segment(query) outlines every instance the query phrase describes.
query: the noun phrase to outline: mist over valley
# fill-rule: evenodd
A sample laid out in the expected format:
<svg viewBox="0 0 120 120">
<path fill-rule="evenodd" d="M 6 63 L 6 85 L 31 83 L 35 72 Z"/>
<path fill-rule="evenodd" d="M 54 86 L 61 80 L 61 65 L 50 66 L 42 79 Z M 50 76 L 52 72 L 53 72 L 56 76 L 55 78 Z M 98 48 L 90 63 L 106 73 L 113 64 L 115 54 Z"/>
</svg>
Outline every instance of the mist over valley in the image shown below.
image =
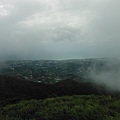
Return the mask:
<svg viewBox="0 0 120 120">
<path fill-rule="evenodd" d="M 120 44 L 120 4 L 120 0 L 0 0 L 0 120 L 120 120 Z"/>
</svg>

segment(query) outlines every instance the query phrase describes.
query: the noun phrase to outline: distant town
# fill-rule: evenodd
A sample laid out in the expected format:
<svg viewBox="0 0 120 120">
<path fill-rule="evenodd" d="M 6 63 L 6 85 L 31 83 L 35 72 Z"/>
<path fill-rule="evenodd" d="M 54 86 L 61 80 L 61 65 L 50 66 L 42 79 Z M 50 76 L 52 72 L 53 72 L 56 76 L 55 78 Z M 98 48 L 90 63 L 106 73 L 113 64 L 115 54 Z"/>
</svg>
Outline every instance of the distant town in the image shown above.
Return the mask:
<svg viewBox="0 0 120 120">
<path fill-rule="evenodd" d="M 72 60 L 30 60 L 12 61 L 1 61 L 0 64 L 0 74 L 3 75 L 11 76 L 26 80 L 30 80 L 36 82 L 43 83 L 47 83 L 51 84 L 57 82 L 67 79 L 71 79 L 79 81 L 81 80 L 84 82 L 86 82 L 88 78 L 87 74 L 93 69 L 97 69 L 98 71 L 108 69 L 110 70 L 111 68 L 106 67 L 106 63 L 107 63 L 106 59 L 74 59 Z M 114 65 L 115 70 L 116 68 L 117 70 L 118 65 Z M 113 68 L 111 65 L 112 69 L 114 69 Z"/>
</svg>

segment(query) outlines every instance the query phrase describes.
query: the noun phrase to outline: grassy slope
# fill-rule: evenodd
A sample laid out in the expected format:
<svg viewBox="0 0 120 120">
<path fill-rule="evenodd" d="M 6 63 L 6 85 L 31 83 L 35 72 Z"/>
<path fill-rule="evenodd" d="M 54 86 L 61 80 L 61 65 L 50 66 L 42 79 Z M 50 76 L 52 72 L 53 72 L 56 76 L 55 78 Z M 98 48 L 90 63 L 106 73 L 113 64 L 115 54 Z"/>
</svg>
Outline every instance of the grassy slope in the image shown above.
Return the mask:
<svg viewBox="0 0 120 120">
<path fill-rule="evenodd" d="M 0 116 L 1 116 L 0 120 L 120 120 L 120 97 L 115 97 L 111 98 L 108 96 L 103 96 L 87 95 L 84 95 L 80 96 L 68 96 L 53 98 L 48 98 L 44 100 L 37 100 L 23 101 L 16 104 L 13 104 L 5 106 L 1 111 L 2 111 Z"/>
</svg>

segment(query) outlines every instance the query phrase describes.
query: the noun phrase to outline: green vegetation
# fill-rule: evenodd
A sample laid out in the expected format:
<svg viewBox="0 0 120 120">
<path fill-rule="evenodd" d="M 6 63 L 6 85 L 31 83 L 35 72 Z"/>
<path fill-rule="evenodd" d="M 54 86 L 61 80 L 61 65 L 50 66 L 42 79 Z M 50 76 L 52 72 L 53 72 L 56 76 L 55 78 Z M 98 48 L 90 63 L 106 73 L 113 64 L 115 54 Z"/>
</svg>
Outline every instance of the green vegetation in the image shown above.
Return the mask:
<svg viewBox="0 0 120 120">
<path fill-rule="evenodd" d="M 112 95 L 116 96 L 120 95 L 120 92 L 118 91 L 110 91 L 106 89 L 106 87 L 95 84 L 89 83 L 79 82 L 79 83 L 73 80 L 68 79 L 57 83 L 55 84 L 47 84 L 39 83 L 31 81 L 27 81 L 18 79 L 12 77 L 8 77 L 0 75 L 0 107 L 6 106 L 7 104 L 16 103 L 22 100 L 38 99 L 45 99 L 51 97 L 63 96 L 82 95 L 89 95 L 93 94 L 98 95 Z"/>
<path fill-rule="evenodd" d="M 38 81 L 42 83 L 49 83 L 49 84 L 58 82 L 69 78 L 70 79 L 74 79 L 77 81 L 81 81 L 83 82 L 90 81 L 90 79 L 87 79 L 86 74 L 90 70 L 94 68 L 99 71 L 102 70 L 106 70 L 106 69 L 110 70 L 111 68 L 107 68 L 105 64 L 106 62 L 105 60 L 95 59 L 78 59 L 74 60 L 33 60 L 9 61 L 0 62 L 0 74 L 10 76 L 14 76 L 21 79 L 35 81 L 37 82 Z M 116 68 L 116 66 L 112 67 L 112 69 L 112 70 L 117 68 L 117 67 L 119 68 L 118 64 Z"/>
<path fill-rule="evenodd" d="M 81 60 L 49 61 L 51 60 L 45 61 L 7 61 L 3 63 L 0 63 L 0 116 L 0 120 L 120 120 L 120 91 L 115 90 L 111 90 L 106 87 L 106 85 L 98 84 L 92 82 L 91 79 L 84 77 L 88 71 L 92 69 L 92 65 L 96 67 L 98 71 L 113 70 L 117 71 L 118 70 L 116 66 L 111 68 L 104 67 L 106 62 L 103 60 L 87 60 Z"/>
<path fill-rule="evenodd" d="M 75 96 L 68 96 L 52 98 L 48 98 L 44 100 L 38 100 L 22 101 L 18 103 L 14 104 L 6 105 L 6 106 L 2 108 L 0 115 L 0 120 L 119 120 L 120 118 L 120 97 L 103 96 L 87 95 L 78 96 L 74 95 Z"/>
</svg>

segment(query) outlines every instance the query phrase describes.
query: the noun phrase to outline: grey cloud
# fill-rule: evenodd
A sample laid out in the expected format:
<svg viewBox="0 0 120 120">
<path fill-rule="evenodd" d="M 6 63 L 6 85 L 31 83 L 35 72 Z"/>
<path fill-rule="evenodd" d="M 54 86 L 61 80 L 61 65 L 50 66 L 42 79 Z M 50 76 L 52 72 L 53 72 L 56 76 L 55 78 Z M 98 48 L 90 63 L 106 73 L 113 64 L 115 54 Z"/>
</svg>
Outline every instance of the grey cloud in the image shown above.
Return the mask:
<svg viewBox="0 0 120 120">
<path fill-rule="evenodd" d="M 19 1 L 14 0 L 10 1 L 6 1 L 0 4 L 6 6 L 13 6 L 11 7 L 4 7 L 4 9 L 9 10 L 8 15 L 4 16 L 0 16 L 0 56 L 5 56 L 8 58 L 7 56 L 18 56 L 18 58 L 29 59 L 59 59 L 76 58 L 99 57 L 120 57 L 119 53 L 120 37 L 119 33 L 120 29 L 120 18 L 119 14 L 120 6 L 119 1 L 107 0 L 106 1 L 102 0 L 65 0 L 67 1 L 61 0 L 50 0 L 52 1 L 46 0 L 47 1 L 39 0 L 24 0 Z"/>
</svg>

